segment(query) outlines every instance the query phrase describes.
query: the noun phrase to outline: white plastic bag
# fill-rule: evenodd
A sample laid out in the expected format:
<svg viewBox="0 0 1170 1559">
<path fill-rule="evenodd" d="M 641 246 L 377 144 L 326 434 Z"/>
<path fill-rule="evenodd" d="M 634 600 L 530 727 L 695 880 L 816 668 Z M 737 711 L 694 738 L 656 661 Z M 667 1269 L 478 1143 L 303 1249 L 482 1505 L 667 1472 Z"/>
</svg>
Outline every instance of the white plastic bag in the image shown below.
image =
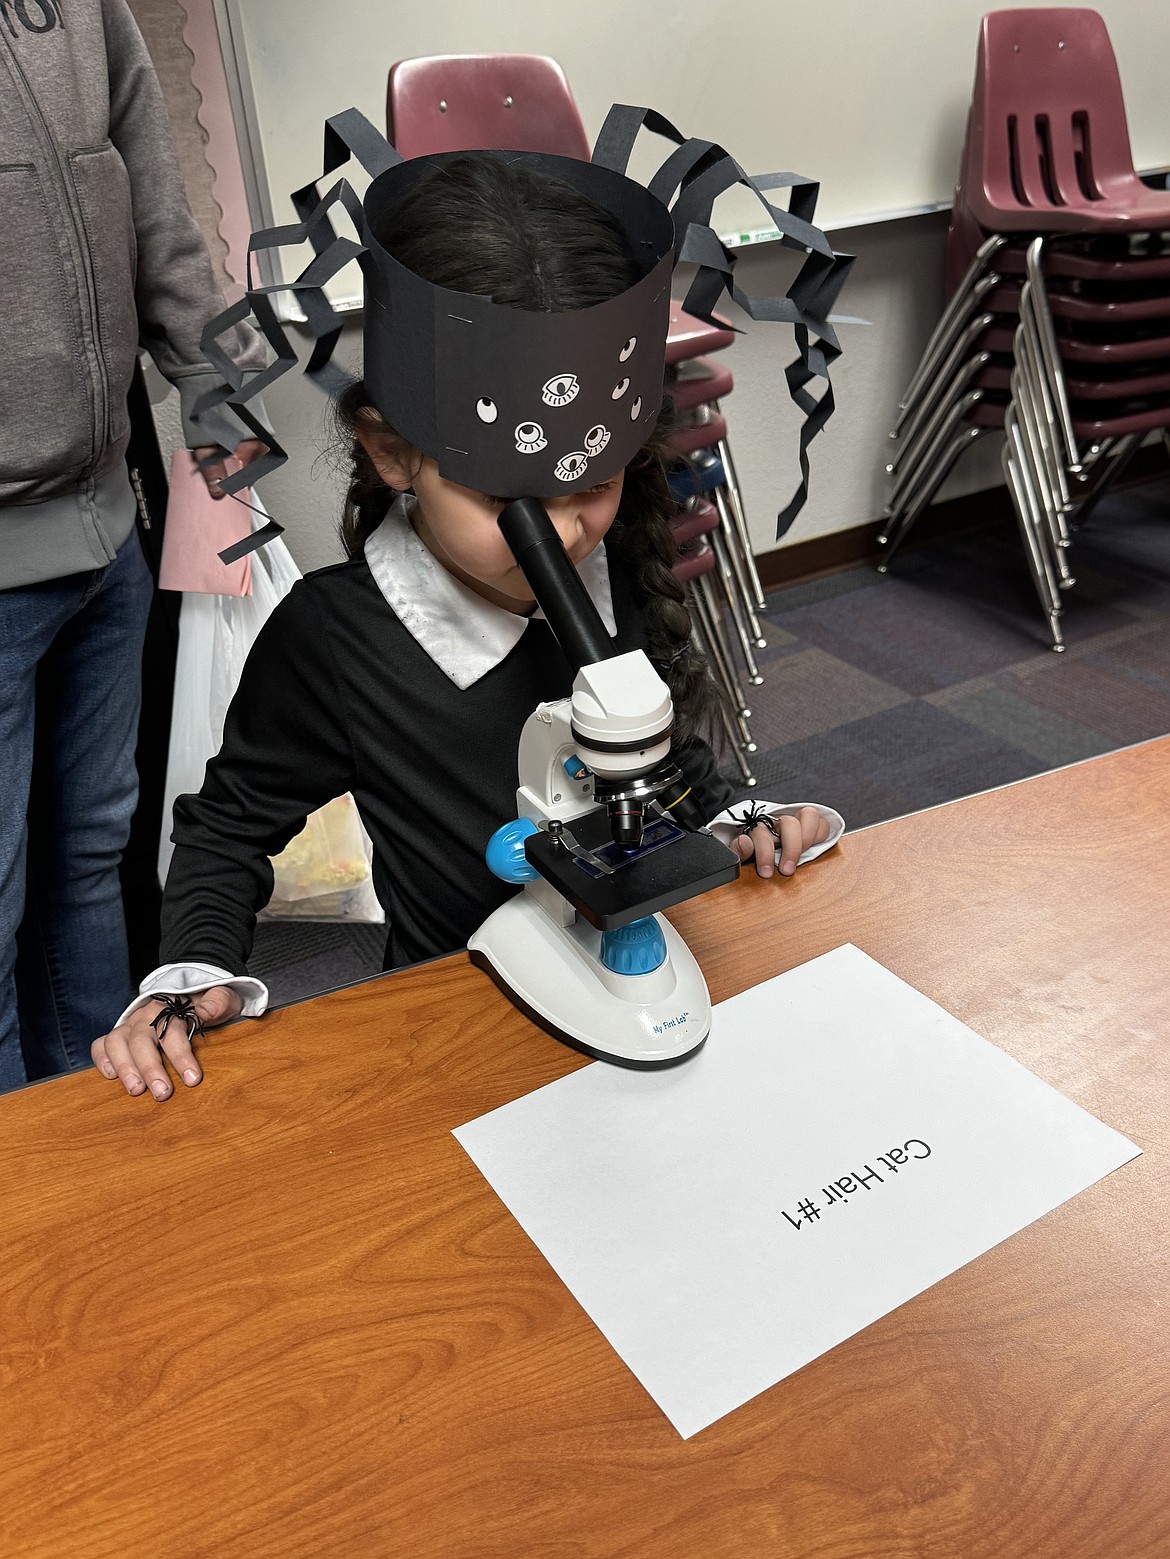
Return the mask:
<svg viewBox="0 0 1170 1559">
<path fill-rule="evenodd" d="M 351 795 L 340 796 L 310 816 L 303 830 L 274 861 L 274 890 L 264 915 L 273 918 L 304 918 L 320 920 L 379 921 L 385 919 L 371 888 L 369 844 Z"/>
<path fill-rule="evenodd" d="M 175 797 L 200 790 L 207 761 L 219 751 L 227 708 L 237 688 L 246 656 L 271 611 L 301 576 L 284 542 L 278 536 L 252 555 L 252 595 L 243 597 L 185 593 L 182 601 L 159 865 L 160 881 L 165 881 L 173 850 L 170 835 Z M 372 849 L 350 795 L 336 798 L 309 818 L 304 829 L 273 862 L 275 886 L 265 917 L 380 922 L 385 918 L 373 890 L 370 868 Z M 259 527 L 268 519 L 259 499 L 252 495 Z"/>
</svg>

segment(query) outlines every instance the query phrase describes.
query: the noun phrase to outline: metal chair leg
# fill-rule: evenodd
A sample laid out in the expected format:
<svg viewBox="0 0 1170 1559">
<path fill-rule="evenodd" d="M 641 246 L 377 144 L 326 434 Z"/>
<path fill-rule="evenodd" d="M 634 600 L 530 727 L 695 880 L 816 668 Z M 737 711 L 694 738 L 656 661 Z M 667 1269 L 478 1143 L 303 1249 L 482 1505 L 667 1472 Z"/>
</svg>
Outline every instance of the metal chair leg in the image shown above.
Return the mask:
<svg viewBox="0 0 1170 1559">
<path fill-rule="evenodd" d="M 1066 513 L 1071 503 L 1067 469 L 1063 458 L 1064 444 L 1057 407 L 1044 363 L 1040 336 L 1031 301 L 1030 283 L 1025 282 L 1021 295 L 1021 313 L 1015 339 L 1015 354 L 1017 363 L 1026 374 L 1038 409 L 1049 432 L 1045 448 L 1053 488 L 1058 497 L 1061 512 Z"/>
<path fill-rule="evenodd" d="M 1082 454 L 1082 477 L 1089 472 L 1101 461 L 1107 463 L 1113 452 L 1113 447 L 1118 440 L 1106 438 L 1100 443 L 1092 443 Z"/>
<path fill-rule="evenodd" d="M 729 506 L 739 536 L 742 553 L 757 612 L 764 613 L 767 604 L 753 554 L 751 539 L 737 475 L 728 440 L 721 440 L 716 448 L 724 469 Z M 714 403 L 717 411 L 719 403 Z"/>
<path fill-rule="evenodd" d="M 722 702 L 719 711 L 720 720 L 746 788 L 755 788 L 757 780 L 745 756 L 745 752 L 756 752 L 756 746 L 741 715 L 733 715 L 726 702 Z M 698 609 L 693 619 L 693 631 L 702 646 L 704 638 L 700 625 L 701 620 L 700 592 L 692 587 L 703 580 L 692 582 L 691 605 Z M 715 638 L 707 638 L 705 647 L 707 651 L 714 651 Z M 718 655 L 711 654 L 712 661 L 718 662 Z"/>
<path fill-rule="evenodd" d="M 978 355 L 979 361 L 974 363 L 966 378 L 986 364 L 991 355 L 988 351 L 978 352 L 978 342 L 994 316 L 986 313 L 976 316 L 957 341 L 935 377 L 935 386 L 946 386 L 938 394 L 945 399 L 952 393 L 963 366 Z M 915 411 L 908 418 L 904 429 L 897 439 L 897 447 L 886 467 L 887 474 L 893 475 L 908 449 L 912 448 L 915 438 L 932 413 L 937 397 L 923 394 Z"/>
<path fill-rule="evenodd" d="M 1026 457 L 1013 409 L 1009 407 L 1005 419 L 1005 443 L 1001 461 L 1024 545 L 1026 558 L 1042 608 L 1048 620 L 1054 651 L 1063 652 L 1064 644 L 1059 619 L 1061 607 L 1058 587 L 1041 533 L 1041 525 L 1034 491 L 1030 487 Z"/>
<path fill-rule="evenodd" d="M 904 499 L 916 486 L 921 474 L 936 457 L 961 422 L 967 420 L 968 414 L 984 398 L 985 392 L 979 388 L 967 392 L 954 402 L 941 402 L 937 412 L 919 440 L 919 448 L 912 459 L 903 467 L 893 485 L 887 508 L 887 514 L 893 514 L 903 507 Z"/>
<path fill-rule="evenodd" d="M 1075 510 L 1075 524 L 1078 531 L 1083 528 L 1098 503 L 1116 484 L 1143 443 L 1145 434 L 1135 433 L 1110 442 L 1116 445 L 1112 460 L 1100 475 L 1097 482 Z"/>
<path fill-rule="evenodd" d="M 965 449 L 979 440 L 990 430 L 977 426 L 969 426 L 960 429 L 922 477 L 895 522 L 888 524 L 878 540 L 887 549 L 876 569 L 880 573 L 887 573 L 892 559 L 909 534 L 922 511 L 927 507 Z"/>
<path fill-rule="evenodd" d="M 1012 402 L 1026 455 L 1033 488 L 1046 533 L 1051 544 L 1050 552 L 1061 589 L 1068 589 L 1075 582 L 1068 564 L 1067 545 L 1068 530 L 1063 514 L 1059 512 L 1054 494 L 1050 485 L 1050 474 L 1047 468 L 1048 448 L 1034 400 L 1017 366 L 1012 373 Z"/>
<path fill-rule="evenodd" d="M 756 787 L 758 781 L 747 761 L 740 746 L 733 741 L 734 755 L 744 783 L 747 788 L 751 789 Z"/>
<path fill-rule="evenodd" d="M 755 655 L 753 638 L 741 608 L 734 576 L 723 537 L 719 531 L 713 531 L 710 537 L 719 576 L 748 676 L 750 685 L 758 685 L 763 681 Z"/>
<path fill-rule="evenodd" d="M 713 601 L 711 585 L 708 576 L 701 576 L 692 583 L 693 597 L 705 635 L 721 678 L 737 713 L 737 718 L 747 721 L 751 716 L 751 710 L 735 670 L 734 659 L 720 618 L 718 604 Z"/>
<path fill-rule="evenodd" d="M 946 306 L 924 351 L 922 359 L 899 404 L 899 411 L 907 410 L 949 347 L 939 350 L 940 341 L 953 339 L 957 322 L 998 283 L 998 278 L 989 285 L 983 273 L 996 252 L 1007 241 L 1003 235 L 991 235 L 979 248 L 965 275 Z"/>
<path fill-rule="evenodd" d="M 720 519 L 720 531 L 727 553 L 738 592 L 741 609 L 745 620 L 758 648 L 766 648 L 766 640 L 763 635 L 762 625 L 756 615 L 754 597 L 751 590 L 743 560 L 738 532 L 728 505 L 725 488 L 715 487 L 710 495 Z"/>
<path fill-rule="evenodd" d="M 713 668 L 727 695 L 721 712 L 725 729 L 731 734 L 733 722 L 736 731 L 733 737 L 746 752 L 754 752 L 758 749 L 746 719 L 736 706 L 733 710 L 734 694 L 720 662 L 720 656 L 704 625 L 696 591 L 692 591 L 688 598 L 692 621 L 692 637 Z"/>
<path fill-rule="evenodd" d="M 720 710 L 721 720 L 730 739 L 748 753 L 753 753 L 758 749 L 747 722 L 739 712 L 730 710 L 730 693 Z M 711 644 L 702 628 L 693 596 L 690 602 L 692 609 L 692 636 L 702 652 L 713 666 L 718 664 Z"/>
<path fill-rule="evenodd" d="M 1054 560 L 1054 550 L 1036 477 L 1036 469 L 1029 446 L 1018 417 L 1017 408 L 1010 405 L 1005 417 L 1005 429 L 1017 469 L 1018 482 L 1025 499 L 1025 514 L 1028 519 L 1045 581 L 1047 598 L 1053 611 L 1059 613 L 1062 609 L 1060 580 Z"/>
<path fill-rule="evenodd" d="M 1043 237 L 1037 237 L 1028 246 L 1026 257 L 1027 277 L 1031 285 L 1030 298 L 1045 370 L 1065 448 L 1068 466 L 1074 473 L 1080 470 L 1080 458 L 1062 371 L 1055 329 L 1048 301 L 1047 286 L 1043 271 Z"/>
<path fill-rule="evenodd" d="M 899 417 L 892 432 L 895 438 L 908 415 L 912 414 L 920 397 L 927 392 L 956 340 L 963 334 L 972 315 L 988 312 L 983 305 L 983 299 L 1003 281 L 999 274 L 991 273 L 984 276 L 975 284 L 964 306 L 953 315 L 945 315 L 931 336 L 899 411 Z"/>
</svg>

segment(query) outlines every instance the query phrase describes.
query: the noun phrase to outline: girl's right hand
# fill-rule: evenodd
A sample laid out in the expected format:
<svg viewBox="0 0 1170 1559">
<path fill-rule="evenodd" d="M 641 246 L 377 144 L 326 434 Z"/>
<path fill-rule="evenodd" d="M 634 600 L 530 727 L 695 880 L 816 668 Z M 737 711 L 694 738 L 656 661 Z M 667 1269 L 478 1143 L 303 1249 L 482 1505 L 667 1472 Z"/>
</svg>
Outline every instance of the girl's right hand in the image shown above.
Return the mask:
<svg viewBox="0 0 1170 1559">
<path fill-rule="evenodd" d="M 165 997 L 147 1002 L 107 1034 L 94 1041 L 90 1050 L 95 1067 L 109 1080 L 120 1080 L 130 1095 L 140 1095 L 148 1089 L 159 1102 L 174 1092 L 163 1057 L 189 1088 L 198 1085 L 203 1073 L 194 1055 L 185 1021 L 174 1016 L 156 1030 L 151 1025 L 165 1003 Z M 229 987 L 215 986 L 192 998 L 193 1011 L 205 1027 L 216 1026 L 238 1016 L 244 1005 L 241 996 Z"/>
</svg>

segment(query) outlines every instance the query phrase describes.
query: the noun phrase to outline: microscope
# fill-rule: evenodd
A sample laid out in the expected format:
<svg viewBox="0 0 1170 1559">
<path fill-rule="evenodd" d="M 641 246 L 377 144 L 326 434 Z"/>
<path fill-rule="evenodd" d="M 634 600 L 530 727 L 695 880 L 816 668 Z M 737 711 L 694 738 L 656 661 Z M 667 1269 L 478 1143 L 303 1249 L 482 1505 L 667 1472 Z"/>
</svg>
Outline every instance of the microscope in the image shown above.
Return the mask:
<svg viewBox="0 0 1170 1559">
<path fill-rule="evenodd" d="M 709 1033 L 712 1006 L 703 974 L 689 949 L 660 911 L 737 878 L 740 859 L 702 829 L 705 819 L 671 753 L 673 709 L 668 688 L 641 649 L 619 655 L 541 503 L 525 497 L 505 506 L 498 524 L 575 676 L 571 698 L 538 705 L 522 729 L 518 758 L 517 818 L 495 831 L 486 853 L 488 867 L 503 880 L 524 887 L 488 917 L 467 944 L 471 958 L 535 1023 L 557 1038 L 597 1058 L 634 1068 L 659 1068 L 678 1063 L 699 1049 Z"/>
</svg>

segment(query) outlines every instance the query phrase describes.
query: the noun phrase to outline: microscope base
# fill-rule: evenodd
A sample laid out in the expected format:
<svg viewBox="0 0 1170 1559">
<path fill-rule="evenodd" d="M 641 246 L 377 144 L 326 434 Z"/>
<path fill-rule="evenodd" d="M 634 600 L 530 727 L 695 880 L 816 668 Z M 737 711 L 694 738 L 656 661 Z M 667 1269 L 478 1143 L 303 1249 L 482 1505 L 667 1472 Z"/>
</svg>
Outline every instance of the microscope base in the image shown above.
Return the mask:
<svg viewBox="0 0 1170 1559">
<path fill-rule="evenodd" d="M 568 927 L 557 926 L 531 895 L 522 891 L 495 911 L 479 928 L 468 943 L 469 956 L 531 1020 L 554 1037 L 591 1056 L 632 1068 L 651 1069 L 674 1065 L 696 1052 L 705 1043 L 711 1022 L 711 1003 L 703 974 L 685 942 L 661 916 L 656 916 L 667 941 L 667 961 L 648 975 L 615 975 L 599 962 L 601 933 L 581 919 Z"/>
</svg>

